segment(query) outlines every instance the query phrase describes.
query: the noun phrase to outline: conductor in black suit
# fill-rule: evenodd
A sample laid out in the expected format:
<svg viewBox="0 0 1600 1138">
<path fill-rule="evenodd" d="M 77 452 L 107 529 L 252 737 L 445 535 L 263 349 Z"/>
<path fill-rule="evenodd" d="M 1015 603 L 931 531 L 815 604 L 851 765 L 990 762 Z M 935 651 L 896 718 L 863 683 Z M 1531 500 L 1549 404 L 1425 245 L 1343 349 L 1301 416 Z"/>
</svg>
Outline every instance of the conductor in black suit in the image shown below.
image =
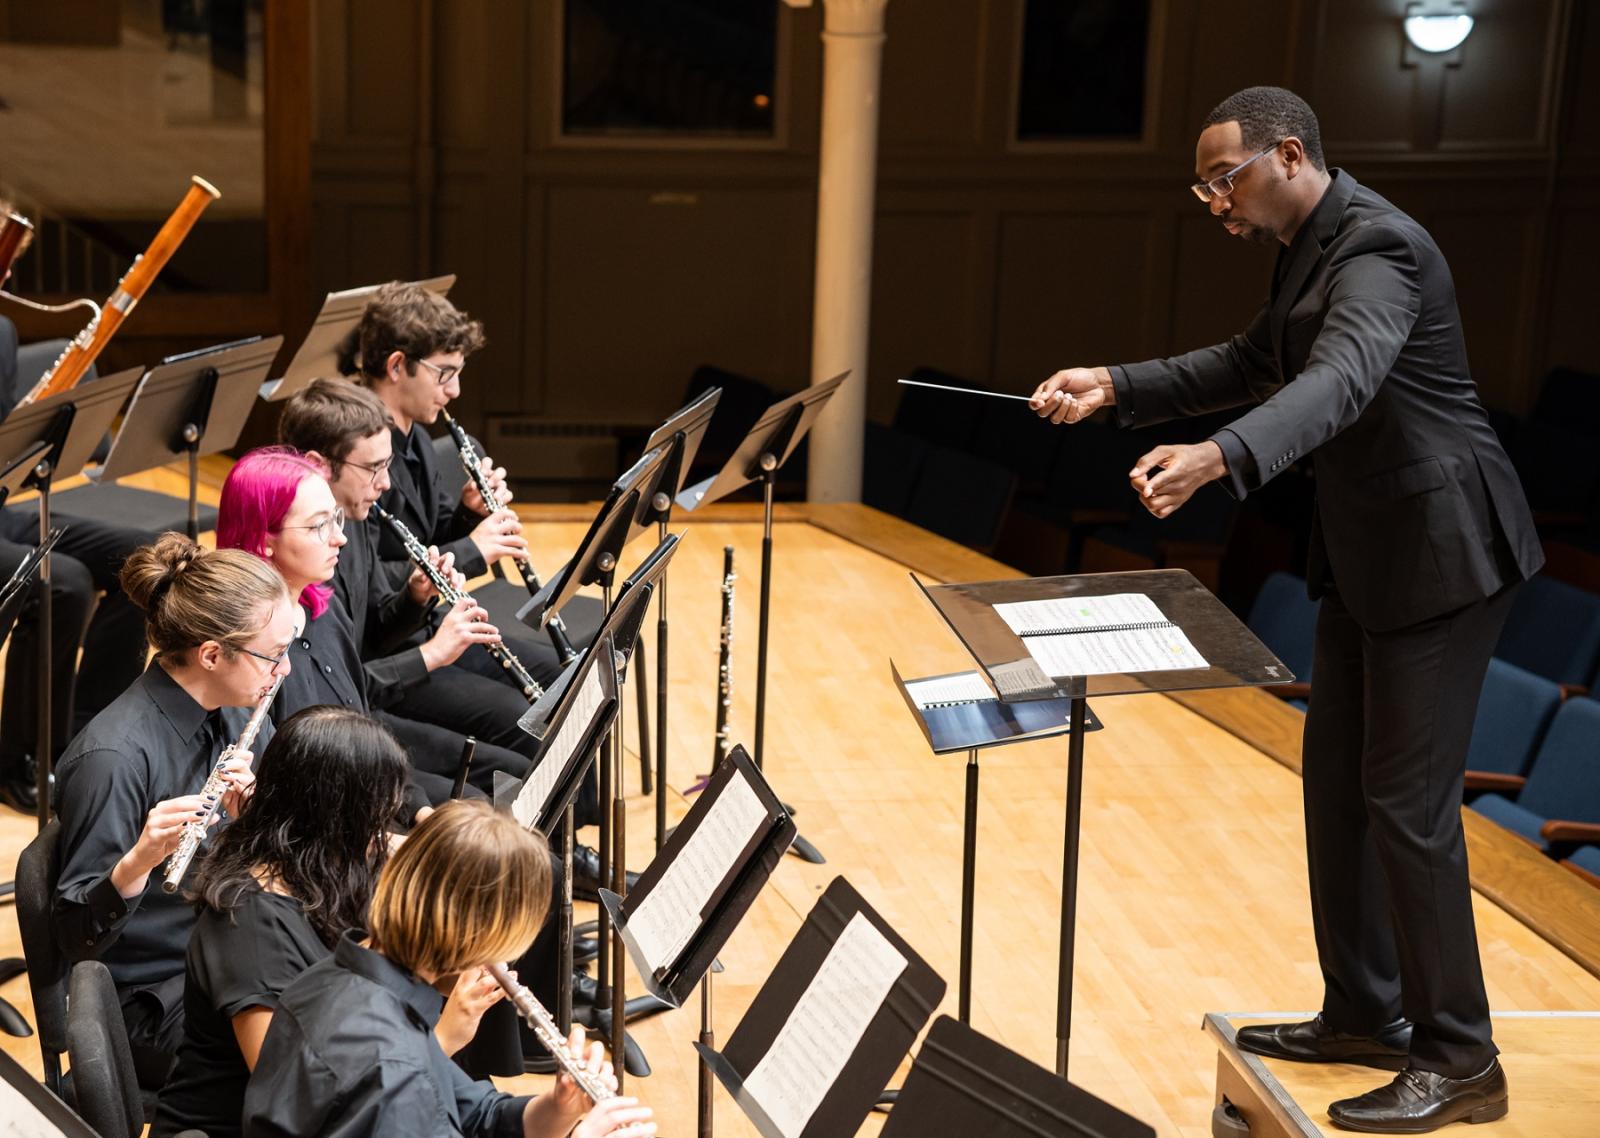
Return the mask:
<svg viewBox="0 0 1600 1138">
<path fill-rule="evenodd" d="M 1195 193 L 1230 234 L 1278 249 L 1269 300 L 1240 334 L 1221 344 L 1165 360 L 1060 371 L 1039 386 L 1031 402 L 1042 418 L 1071 424 L 1108 405 L 1122 426 L 1140 426 L 1239 406 L 1241 415 L 1205 443 L 1157 446 L 1139 459 L 1129 478 L 1144 508 L 1164 519 L 1211 480 L 1241 499 L 1299 459 L 1313 463 L 1317 498 L 1307 576 L 1311 595 L 1322 599 L 1302 752 L 1312 919 L 1326 993 L 1315 1021 L 1240 1029 L 1241 1049 L 1284 1059 L 1359 1063 L 1401 1071 L 1391 1083 L 1328 1108 L 1336 1125 L 1373 1132 L 1421 1132 L 1456 1120 L 1487 1121 L 1506 1113 L 1508 1093 L 1493 1041 L 1475 932 L 1460 806 L 1471 725 L 1487 665 L 1517 585 L 1541 567 L 1542 555 L 1520 485 L 1479 401 L 1469 368 L 1450 270 L 1433 240 L 1418 223 L 1342 170 L 1325 168 L 1315 114 L 1299 97 L 1279 88 L 1255 87 L 1234 94 L 1210 113 L 1197 143 Z"/>
</svg>

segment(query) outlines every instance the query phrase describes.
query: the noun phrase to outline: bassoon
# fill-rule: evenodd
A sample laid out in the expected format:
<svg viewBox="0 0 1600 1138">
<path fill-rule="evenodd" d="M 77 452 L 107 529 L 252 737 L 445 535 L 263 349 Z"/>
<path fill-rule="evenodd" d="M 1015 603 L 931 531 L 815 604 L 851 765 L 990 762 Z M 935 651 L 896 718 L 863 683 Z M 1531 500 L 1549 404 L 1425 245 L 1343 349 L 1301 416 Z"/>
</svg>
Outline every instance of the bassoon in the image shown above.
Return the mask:
<svg viewBox="0 0 1600 1138">
<path fill-rule="evenodd" d="M 70 389 L 84 376 L 126 317 L 147 292 L 161 271 L 183 242 L 205 208 L 220 197 L 220 193 L 202 178 L 195 175 L 185 196 L 157 233 L 144 253 L 135 260 L 104 305 L 70 343 L 60 356 L 17 405 L 23 406 Z"/>
</svg>

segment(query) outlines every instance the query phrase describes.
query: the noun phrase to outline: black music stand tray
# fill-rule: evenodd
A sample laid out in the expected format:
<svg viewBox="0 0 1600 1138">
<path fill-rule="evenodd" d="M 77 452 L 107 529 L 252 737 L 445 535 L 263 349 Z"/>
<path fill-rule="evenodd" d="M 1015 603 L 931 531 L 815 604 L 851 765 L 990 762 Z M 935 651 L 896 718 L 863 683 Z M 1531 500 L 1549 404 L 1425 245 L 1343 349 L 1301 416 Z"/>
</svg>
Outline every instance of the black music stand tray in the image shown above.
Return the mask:
<svg viewBox="0 0 1600 1138">
<path fill-rule="evenodd" d="M 20 485 L 38 490 L 39 544 L 43 547 L 51 532 L 51 488 L 57 476 L 71 477 L 82 471 L 144 369 L 133 368 L 16 409 L 0 425 L 0 456 L 33 456 L 33 463 Z M 50 560 L 47 553 L 41 560 L 39 603 L 39 724 L 36 734 L 37 817 L 40 830 L 49 822 L 53 739 L 51 735 L 52 671 L 50 667 L 53 609 L 50 587 Z M 6 473 L 16 470 L 19 457 L 6 458 Z M 49 449 L 38 454 L 40 443 Z"/>
<path fill-rule="evenodd" d="M 1086 698 L 1138 693 L 1277 684 L 1293 681 L 1294 675 L 1212 594 L 1185 570 L 1172 569 L 1122 573 L 1090 574 L 929 586 L 913 578 L 979 665 L 991 685 L 1005 702 L 1067 699 L 1071 702 L 1056 1021 L 1056 1073 L 1066 1078 L 1070 1036 L 1084 740 L 1087 732 Z M 1169 625 L 1179 629 L 1206 663 L 1205 667 L 1051 677 L 1038 665 L 1024 640 L 996 613 L 995 604 L 1066 598 L 1084 598 L 1133 593 L 1149 596 Z"/>
<path fill-rule="evenodd" d="M 199 458 L 234 446 L 255 402 L 256 393 L 283 341 L 281 335 L 265 339 L 257 337 L 170 357 L 148 373 L 139 384 L 103 466 L 92 476 L 103 485 L 186 457 L 188 470 L 188 537 L 196 541 L 199 533 L 197 491 Z"/>
<path fill-rule="evenodd" d="M 785 853 L 797 831 L 790 816 L 741 745 L 734 747 L 711 775 L 705 790 L 624 900 L 608 890 L 600 890 L 600 901 L 606 906 L 649 992 L 670 1007 L 681 1007 L 698 982 L 701 994 L 700 1046 L 709 1051 L 715 1044 L 712 1016 L 712 973 L 718 969 L 716 958 Z M 695 840 L 716 803 L 736 784 L 747 787 L 755 808 L 762 813 L 712 887 L 703 890 L 706 899 L 695 913 L 695 927 L 677 949 L 661 951 L 642 942 L 633 921 L 692 842 L 697 851 L 704 847 Z M 711 1068 L 703 1060 L 699 1069 L 698 1138 L 711 1138 L 713 1095 Z M 729 822 L 719 821 L 718 836 L 726 838 Z"/>
<path fill-rule="evenodd" d="M 645 454 L 661 446 L 671 448 L 659 471 L 654 491 L 641 503 L 658 526 L 658 541 L 666 540 L 673 505 L 697 454 L 721 394 L 721 388 L 712 387 L 672 415 L 651 434 L 644 447 Z M 655 848 L 659 853 L 666 840 L 666 798 L 668 687 L 668 625 L 666 580 L 663 576 L 657 588 L 659 594 L 656 651 L 656 695 Z M 652 793 L 647 762 L 644 767 L 644 793 Z"/>
<path fill-rule="evenodd" d="M 754 760 L 758 768 L 763 767 L 770 593 L 772 572 L 772 519 L 776 474 L 814 423 L 833 393 L 852 374 L 848 370 L 772 404 L 750 429 L 743 441 L 719 473 L 679 492 L 677 504 L 689 511 L 717 500 L 759 479 L 763 487 L 762 573 L 759 606 L 757 683 L 754 737 Z M 797 835 L 791 851 L 814 865 L 826 862 L 823 856 L 805 837 Z"/>
<path fill-rule="evenodd" d="M 940 1016 L 926 1037 L 880 1138 L 1051 1138 L 1155 1138 L 1155 1129 L 948 1016 Z"/>
<path fill-rule="evenodd" d="M 977 670 L 904 681 L 891 659 L 891 675 L 935 755 L 967 752 L 963 834 L 962 898 L 960 930 L 958 1005 L 960 1022 L 970 1023 L 972 980 L 972 952 L 975 906 L 975 875 L 979 788 L 979 752 L 984 749 L 1068 734 L 1072 701 L 1065 698 L 1012 703 L 1001 702 Z M 952 680 L 973 692 L 959 699 L 930 699 L 927 693 L 939 687 L 952 688 Z M 1099 730 L 1102 726 L 1091 711 L 1086 711 L 1087 730 Z"/>
<path fill-rule="evenodd" d="M 339 348 L 348 335 L 358 324 L 372 296 L 382 285 L 376 284 L 328 293 L 310 329 L 280 378 L 261 384 L 259 397 L 268 402 L 282 402 L 309 385 L 316 377 L 335 378 L 341 374 L 338 365 Z M 446 296 L 456 280 L 454 274 L 413 282 L 440 296 Z"/>
<path fill-rule="evenodd" d="M 0 1050 L 0 1076 L 7 1088 L 7 1097 L 11 1100 L 5 1113 L 8 1127 L 16 1126 L 15 1134 L 32 1136 L 60 1135 L 64 1138 L 97 1138 L 96 1132 L 58 1097 L 31 1075 L 11 1056 Z"/>
<path fill-rule="evenodd" d="M 800 1106 L 812 1108 L 795 1138 L 832 1138 L 855 1133 L 945 993 L 945 981 L 868 905 L 843 877 L 837 877 L 820 897 L 720 1054 L 697 1043 L 696 1049 L 764 1138 L 786 1138 L 786 1132 L 770 1115 L 771 1106 L 754 1076 L 773 1045 L 782 1039 L 803 997 L 810 996 L 813 981 L 858 914 L 906 963 L 882 999 L 828 1087 L 821 1094 Z M 836 1054 L 844 1048 L 841 1040 L 827 1039 L 816 1054 Z"/>
</svg>

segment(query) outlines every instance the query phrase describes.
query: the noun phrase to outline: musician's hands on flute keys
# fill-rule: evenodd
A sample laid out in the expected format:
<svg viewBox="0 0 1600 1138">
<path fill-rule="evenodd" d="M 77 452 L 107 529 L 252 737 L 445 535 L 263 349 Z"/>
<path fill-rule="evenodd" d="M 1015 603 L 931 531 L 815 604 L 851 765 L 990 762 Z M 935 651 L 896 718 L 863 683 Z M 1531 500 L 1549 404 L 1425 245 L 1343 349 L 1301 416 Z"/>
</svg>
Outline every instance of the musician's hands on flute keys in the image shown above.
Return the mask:
<svg viewBox="0 0 1600 1138">
<path fill-rule="evenodd" d="M 482 1017 L 492 1005 L 505 997 L 505 992 L 496 979 L 483 967 L 468 969 L 459 974 L 434 1029 L 435 1037 L 447 1055 L 454 1055 L 469 1043 L 476 1033 Z"/>
<path fill-rule="evenodd" d="M 253 771 L 253 753 L 249 751 L 236 751 L 222 767 L 221 773 L 227 787 L 222 796 L 222 807 L 230 818 L 238 818 L 253 791 L 255 779 Z"/>
<path fill-rule="evenodd" d="M 504 557 L 526 560 L 528 556 L 528 544 L 522 536 L 522 524 L 516 514 L 507 508 L 484 517 L 473 530 L 470 537 L 487 563 L 492 564 Z"/>
<path fill-rule="evenodd" d="M 454 662 L 473 644 L 499 644 L 502 638 L 497 627 L 489 622 L 487 611 L 471 598 L 464 598 L 449 611 L 432 637 L 419 648 L 429 672 Z"/>
<path fill-rule="evenodd" d="M 512 494 L 507 482 L 506 468 L 493 466 L 491 459 L 485 457 L 479 459 L 479 469 L 490 485 L 490 489 L 502 508 L 511 500 Z M 464 507 L 480 515 L 487 515 L 491 513 L 474 479 L 469 478 L 463 489 L 461 501 Z"/>
<path fill-rule="evenodd" d="M 658 1133 L 651 1108 L 639 1104 L 637 1099 L 630 1097 L 615 1097 L 595 1106 L 572 1132 L 572 1138 L 648 1138 Z"/>
<path fill-rule="evenodd" d="M 178 845 L 188 823 L 199 820 L 204 815 L 209 804 L 201 794 L 193 794 L 160 801 L 148 812 L 145 823 L 132 849 L 128 850 L 112 869 L 110 880 L 122 897 L 131 898 L 143 892 L 148 882 L 149 874 L 161 866 Z M 209 824 L 215 824 L 219 817 L 213 812 Z"/>
<path fill-rule="evenodd" d="M 1089 368 L 1069 368 L 1057 372 L 1039 385 L 1029 400 L 1029 405 L 1041 417 L 1054 424 L 1077 423 L 1101 408 L 1115 402 L 1115 395 L 1109 370 L 1104 367 Z"/>
</svg>

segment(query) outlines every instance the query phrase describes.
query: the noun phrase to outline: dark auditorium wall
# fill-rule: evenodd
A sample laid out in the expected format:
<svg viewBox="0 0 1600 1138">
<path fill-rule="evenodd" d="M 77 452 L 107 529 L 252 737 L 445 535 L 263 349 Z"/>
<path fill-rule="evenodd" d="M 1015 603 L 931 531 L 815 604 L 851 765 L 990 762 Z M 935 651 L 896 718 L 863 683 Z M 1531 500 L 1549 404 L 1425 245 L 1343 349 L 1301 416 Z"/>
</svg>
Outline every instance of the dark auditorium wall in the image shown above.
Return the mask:
<svg viewBox="0 0 1600 1138">
<path fill-rule="evenodd" d="M 1477 23 L 1458 67 L 1402 66 L 1401 0 L 1154 0 L 1143 141 L 1017 144 L 1012 133 L 1022 0 L 888 0 L 868 412 L 885 420 L 895 405 L 894 377 L 921 363 L 1023 391 L 1056 366 L 1144 357 L 1210 342 L 1241 327 L 1264 293 L 1271 254 L 1229 239 L 1188 192 L 1197 123 L 1217 100 L 1247 83 L 1277 83 L 1300 90 L 1320 112 L 1328 157 L 1412 212 L 1433 231 L 1454 266 L 1475 374 L 1490 404 L 1525 410 L 1545 369 L 1559 363 L 1600 371 L 1593 326 L 1600 245 L 1600 11 L 1576 0 L 1472 0 Z M 394 276 L 460 273 L 455 298 L 487 322 L 491 345 L 470 368 L 463 417 L 507 448 L 524 419 L 567 424 L 570 431 L 655 420 L 676 405 L 692 367 L 706 361 L 790 388 L 808 379 L 822 9 L 781 9 L 775 139 L 739 144 L 600 142 L 558 137 L 560 10 L 558 0 L 324 0 L 314 6 L 313 285 L 318 291 Z"/>
</svg>

